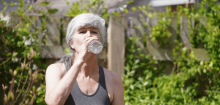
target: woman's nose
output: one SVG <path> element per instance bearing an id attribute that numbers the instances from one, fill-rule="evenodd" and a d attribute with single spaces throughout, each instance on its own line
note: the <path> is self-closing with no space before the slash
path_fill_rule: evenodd
<path id="1" fill-rule="evenodd" d="M 90 31 L 87 31 L 86 36 L 91 37 L 92 36 Z"/>

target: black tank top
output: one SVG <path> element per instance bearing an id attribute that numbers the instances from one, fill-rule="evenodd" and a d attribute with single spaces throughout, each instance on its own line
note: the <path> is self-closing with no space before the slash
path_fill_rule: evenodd
<path id="1" fill-rule="evenodd" d="M 78 85 L 77 80 L 75 83 L 64 105 L 110 105 L 110 101 L 108 95 L 107 88 L 106 90 L 105 77 L 103 67 L 102 67 L 98 65 L 99 67 L 99 83 L 97 88 L 95 92 L 91 95 L 84 94 L 80 89 Z M 68 68 L 65 69 L 68 71 Z"/>

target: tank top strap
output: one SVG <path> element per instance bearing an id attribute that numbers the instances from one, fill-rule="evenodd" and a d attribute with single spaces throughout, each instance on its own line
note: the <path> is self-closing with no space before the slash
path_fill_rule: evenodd
<path id="1" fill-rule="evenodd" d="M 107 92 L 106 88 L 105 77 L 104 70 L 102 66 L 98 65 L 99 67 L 99 83 Z"/>

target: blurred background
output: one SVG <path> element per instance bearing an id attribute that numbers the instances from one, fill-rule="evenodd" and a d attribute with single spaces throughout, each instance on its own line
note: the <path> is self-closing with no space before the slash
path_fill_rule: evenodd
<path id="1" fill-rule="evenodd" d="M 147 104 L 152 105 L 183 105 L 187 104 L 212 105 L 216 105 L 220 103 L 220 80 L 219 75 L 220 59 L 220 40 L 220 16 L 219 12 L 220 8 L 220 0 L 4 0 L 0 2 L 0 84 L 2 85 L 0 89 L 0 105 L 24 105 L 28 104 L 41 105 L 47 105 L 44 101 L 45 93 L 45 71 L 48 65 L 57 62 L 64 54 L 72 53 L 68 48 L 64 40 L 68 23 L 78 14 L 91 12 L 99 15 L 104 18 L 106 22 L 107 34 L 103 43 L 104 47 L 103 51 L 97 56 L 98 64 L 121 75 L 123 81 L 125 105 L 143 105 Z"/>

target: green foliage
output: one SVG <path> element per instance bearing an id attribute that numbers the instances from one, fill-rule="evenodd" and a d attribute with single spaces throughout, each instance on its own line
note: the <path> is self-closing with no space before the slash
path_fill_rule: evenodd
<path id="1" fill-rule="evenodd" d="M 48 9 L 48 12 L 53 14 L 59 11 L 57 10 L 59 9 Z"/>
<path id="2" fill-rule="evenodd" d="M 134 0 L 130 0 L 125 3 L 130 4 L 134 2 Z"/>
<path id="3" fill-rule="evenodd" d="M 195 8 L 187 8 L 190 7 L 186 4 L 185 8 L 180 6 L 178 6 L 176 11 L 171 11 L 171 7 L 167 7 L 168 12 L 166 14 L 157 12 L 158 13 L 150 13 L 149 11 L 143 10 L 140 6 L 139 9 L 143 11 L 143 13 L 149 17 L 159 18 L 158 24 L 151 29 L 151 34 L 148 34 L 153 40 L 159 42 L 161 46 L 167 43 L 167 39 L 171 36 L 169 29 L 172 20 L 168 20 L 169 18 L 176 17 L 178 21 L 177 22 L 177 38 L 175 41 L 175 46 L 173 50 L 173 60 L 165 61 L 171 63 L 173 67 L 169 68 L 170 73 L 166 73 L 168 65 L 163 61 L 158 61 L 149 55 L 147 55 L 145 49 L 147 48 L 142 48 L 136 44 L 137 38 L 131 37 L 126 39 L 125 66 L 125 74 L 123 75 L 124 93 L 125 105 L 218 105 L 220 102 L 220 80 L 219 76 L 220 72 L 219 69 L 220 65 L 219 54 L 220 41 L 218 40 L 220 37 L 220 17 L 219 13 L 220 5 L 217 0 L 207 1 L 209 0 L 204 0 Z M 193 47 L 192 49 L 185 47 L 180 39 L 180 20 L 183 16 L 187 17 L 189 21 L 188 24 L 191 30 L 189 39 Z M 203 61 L 198 59 L 193 49 L 197 48 L 205 48 L 211 60 L 207 61 Z M 202 23 L 201 19 L 205 20 Z"/>
<path id="4" fill-rule="evenodd" d="M 72 3 L 72 8 L 69 9 L 71 10 L 67 11 L 69 12 L 65 14 L 68 16 L 70 16 L 74 17 L 78 15 L 79 14 L 83 13 L 87 13 L 88 11 L 87 10 L 83 8 L 84 9 L 80 9 L 80 7 L 79 2 L 76 2 Z"/>
<path id="5" fill-rule="evenodd" d="M 134 43 L 140 38 L 135 38 L 131 37 L 126 39 L 126 44 L 125 67 L 125 74 L 122 79 L 123 79 L 124 91 L 125 96 L 124 99 L 125 101 L 125 105 L 136 104 L 144 104 L 143 101 L 150 97 L 146 97 L 148 93 L 146 92 L 148 92 L 147 88 L 152 86 L 152 77 L 158 76 L 159 75 L 157 69 L 154 65 L 158 63 L 156 60 L 150 60 L 150 55 L 146 55 L 143 53 L 145 49 L 137 48 L 138 46 Z M 162 68 L 157 68 L 160 69 Z"/>
<path id="6" fill-rule="evenodd" d="M 38 5 L 43 6 L 49 6 L 47 5 L 51 4 L 51 2 L 45 1 L 42 2 Z"/>
<path id="7" fill-rule="evenodd" d="M 132 11 L 134 11 L 135 13 L 136 9 L 135 7 L 134 7 L 132 7 Z"/>
<path id="8" fill-rule="evenodd" d="M 4 103 L 2 103 L 6 105 L 13 104 L 36 104 L 36 98 L 40 97 L 44 98 L 44 94 L 40 94 L 38 93 L 45 89 L 45 71 L 46 65 L 41 62 L 39 51 L 38 36 L 37 36 L 39 31 L 43 31 L 41 30 L 44 29 L 36 26 L 32 26 L 37 30 L 33 31 L 30 31 L 30 27 L 36 20 L 40 16 L 31 16 L 26 14 L 26 12 L 34 12 L 35 10 L 32 5 L 26 5 L 27 9 L 23 11 L 24 1 L 20 0 L 20 3 L 12 3 L 11 6 L 15 5 L 19 5 L 16 12 L 10 14 L 11 17 L 17 17 L 12 20 L 8 23 L 2 19 L 0 22 L 1 26 L 0 27 L 0 43 L 2 51 L 0 57 L 2 62 L 0 68 L 0 72 L 1 70 L 0 76 L 5 78 L 1 78 L 2 87 L 4 91 Z M 45 11 L 42 11 L 41 14 L 45 13 Z M 6 3 L 5 3 L 5 5 L 11 5 Z M 45 103 L 43 100 L 40 102 Z M 43 90 L 39 90 L 40 87 Z"/>
<path id="9" fill-rule="evenodd" d="M 87 1 L 82 1 L 82 0 L 79 2 L 73 2 L 71 7 L 70 9 L 65 15 L 69 16 L 74 17 L 79 14 L 83 13 L 87 13 L 90 12 L 95 13 L 100 15 L 104 18 L 107 19 L 109 15 L 107 11 L 107 9 L 104 5 L 104 2 L 101 0 L 90 0 L 89 2 Z M 70 5 L 69 1 L 68 3 L 67 1 L 67 5 Z"/>
<path id="10" fill-rule="evenodd" d="M 153 41 L 158 41 L 158 43 L 162 46 L 171 44 L 173 43 L 168 40 L 171 36 L 171 34 L 169 30 L 171 24 L 171 20 L 170 19 L 166 19 L 164 16 L 163 18 L 159 20 L 158 25 L 154 26 L 153 26 L 151 30 L 152 30 L 150 37 L 152 40 Z"/>
<path id="11" fill-rule="evenodd" d="M 36 90 L 38 92 L 36 96 L 36 104 L 42 105 L 46 105 L 46 104 L 44 100 L 45 95 L 46 91 L 46 86 L 44 84 L 40 84 L 42 85 Z"/>

